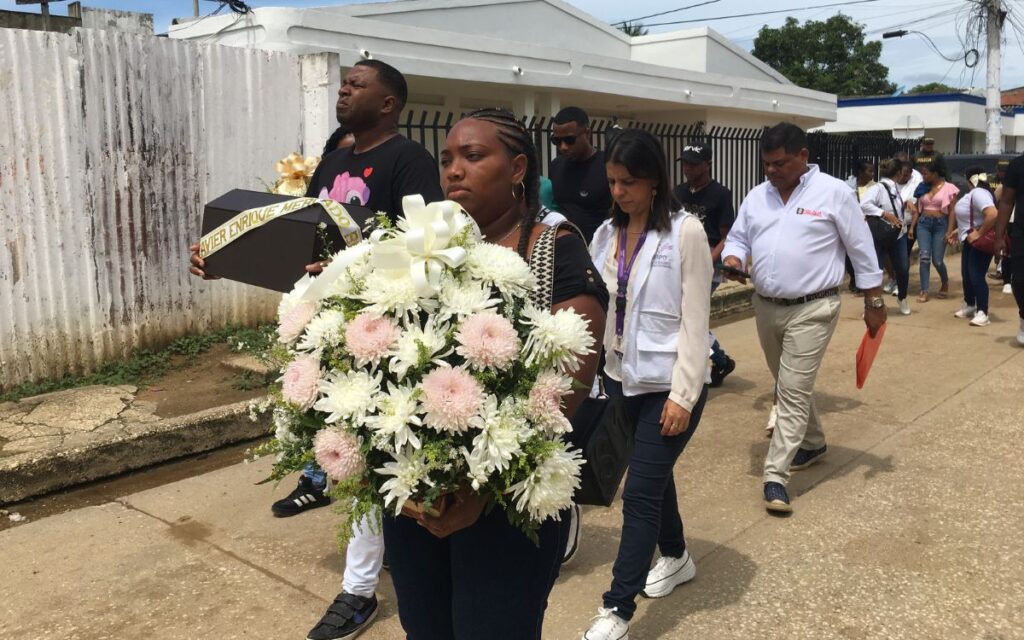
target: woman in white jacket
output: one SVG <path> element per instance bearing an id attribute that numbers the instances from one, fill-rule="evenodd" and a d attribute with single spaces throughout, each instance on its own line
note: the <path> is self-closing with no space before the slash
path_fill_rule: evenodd
<path id="1" fill-rule="evenodd" d="M 629 128 L 621 133 L 606 152 L 608 180 L 614 203 L 611 218 L 596 231 L 590 248 L 595 264 L 614 293 L 604 337 L 606 389 L 613 398 L 620 397 L 627 417 L 635 424 L 635 444 L 623 492 L 623 526 L 611 587 L 603 596 L 603 605 L 583 640 L 626 640 L 638 593 L 651 598 L 667 596 L 677 586 L 695 577 L 695 566 L 686 549 L 673 478 L 673 467 L 699 422 L 707 395 L 709 296 L 713 270 L 704 229 L 699 219 L 679 210 L 669 183 L 664 153 L 658 141 L 648 132 Z M 662 553 L 654 567 L 650 568 L 656 546 Z"/>

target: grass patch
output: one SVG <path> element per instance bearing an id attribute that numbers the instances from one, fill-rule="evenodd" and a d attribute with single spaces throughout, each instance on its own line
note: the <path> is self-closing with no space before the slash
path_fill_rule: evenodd
<path id="1" fill-rule="evenodd" d="M 0 402 L 13 401 L 28 397 L 65 389 L 95 385 L 124 385 L 143 386 L 162 376 L 174 365 L 178 365 L 183 361 L 187 365 L 215 345 L 225 343 L 233 350 L 247 353 L 261 359 L 274 342 L 275 325 L 265 324 L 253 328 L 229 326 L 215 332 L 178 337 L 161 350 L 138 349 L 134 351 L 127 359 L 102 363 L 91 374 L 75 375 L 21 384 L 0 393 Z M 247 389 L 261 387 L 258 375 L 238 384 L 252 385 Z"/>

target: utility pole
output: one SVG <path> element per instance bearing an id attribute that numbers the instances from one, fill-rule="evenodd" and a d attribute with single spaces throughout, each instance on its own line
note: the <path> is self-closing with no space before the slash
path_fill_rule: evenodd
<path id="1" fill-rule="evenodd" d="M 199 0 L 193 0 L 193 13 L 194 17 L 198 18 L 199 16 Z"/>
<path id="2" fill-rule="evenodd" d="M 1002 152 L 1001 105 L 1001 42 L 1002 28 L 1006 13 L 1002 9 L 1000 0 L 988 0 L 985 4 L 987 29 L 987 66 L 986 111 L 986 154 L 997 154 Z"/>

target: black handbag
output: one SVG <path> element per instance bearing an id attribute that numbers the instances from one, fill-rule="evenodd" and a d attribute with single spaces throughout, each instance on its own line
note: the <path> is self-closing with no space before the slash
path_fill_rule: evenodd
<path id="1" fill-rule="evenodd" d="M 611 505 L 627 468 L 633 451 L 634 435 L 632 426 L 626 418 L 621 400 L 610 398 L 604 392 L 603 380 L 599 377 L 599 396 L 585 398 L 570 420 L 572 431 L 567 438 L 568 442 L 582 451 L 585 462 L 581 472 L 581 486 L 573 497 L 577 504 L 607 506 Z M 532 303 L 542 308 L 550 308 L 554 273 L 554 244 L 559 228 L 564 227 L 583 237 L 579 229 L 569 223 L 561 223 L 544 231 L 536 242 L 530 260 L 530 265 L 539 283 L 531 294 Z"/>
<path id="2" fill-rule="evenodd" d="M 866 216 L 866 220 L 875 242 L 882 247 L 887 248 L 891 247 L 899 238 L 902 228 L 901 226 L 893 225 L 880 216 Z M 895 200 L 893 195 L 884 183 L 879 183 L 888 196 L 893 207 L 894 213 L 897 217 L 902 217 L 903 211 L 895 211 L 896 207 Z"/>

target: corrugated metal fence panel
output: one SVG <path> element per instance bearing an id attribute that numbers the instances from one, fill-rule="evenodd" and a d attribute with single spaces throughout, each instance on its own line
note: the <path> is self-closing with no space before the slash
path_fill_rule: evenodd
<path id="1" fill-rule="evenodd" d="M 205 282 L 186 274 L 187 246 L 199 237 L 202 203 L 234 187 L 259 189 L 273 177 L 272 162 L 297 148 L 301 139 L 301 94 L 298 57 L 286 54 L 208 46 L 107 31 L 77 30 L 70 35 L 0 29 L 0 334 L 0 389 L 28 380 L 87 370 L 99 361 L 124 356 L 134 347 L 156 344 L 187 332 L 231 322 L 248 323 L 271 317 L 278 295 L 226 281 Z"/>

